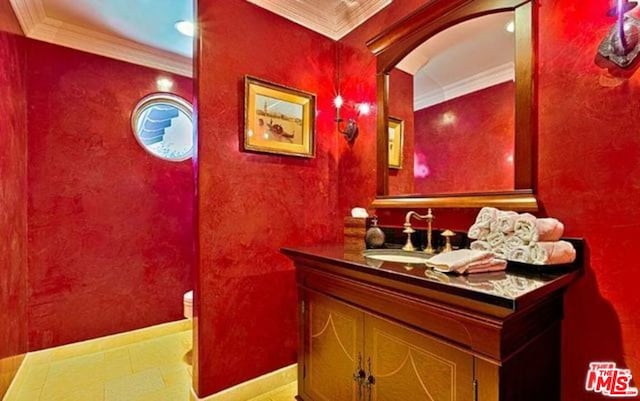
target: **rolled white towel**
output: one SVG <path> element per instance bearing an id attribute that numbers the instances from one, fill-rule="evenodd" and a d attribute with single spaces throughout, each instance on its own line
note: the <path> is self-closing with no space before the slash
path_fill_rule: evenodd
<path id="1" fill-rule="evenodd" d="M 556 241 L 554 242 L 539 242 L 531 246 L 531 263 L 541 265 L 564 264 L 574 262 L 577 255 L 572 243 L 565 241 Z"/>
<path id="2" fill-rule="evenodd" d="M 498 245 L 503 244 L 506 238 L 505 234 L 501 232 L 492 232 L 487 236 L 486 240 L 490 245 L 493 248 L 497 247 Z"/>
<path id="3" fill-rule="evenodd" d="M 536 226 L 538 233 L 539 238 L 537 239 L 540 241 L 558 241 L 562 236 L 564 232 L 564 224 L 558 220 L 554 218 L 542 218 L 536 220 Z"/>
<path id="4" fill-rule="evenodd" d="M 479 227 L 479 226 L 475 224 L 470 227 L 467 237 L 471 239 L 481 240 L 485 240 L 490 231 L 486 228 Z"/>
<path id="5" fill-rule="evenodd" d="M 490 207 L 483 207 L 477 215 L 475 223 L 478 227 L 483 228 L 490 229 L 491 223 L 495 221 L 498 213 L 498 209 Z"/>
<path id="6" fill-rule="evenodd" d="M 543 247 L 542 247 L 537 244 L 530 246 L 530 262 L 534 264 L 540 265 L 544 265 L 546 263 L 548 256 L 547 250 Z"/>
<path id="7" fill-rule="evenodd" d="M 503 259 L 507 260 L 509 252 L 505 243 L 502 243 L 497 246 L 492 248 L 493 253 L 496 258 Z"/>
<path id="8" fill-rule="evenodd" d="M 508 251 L 510 251 L 520 246 L 526 245 L 525 244 L 525 242 L 519 237 L 513 234 L 509 235 L 508 234 L 504 242 L 506 247 Z"/>
<path id="9" fill-rule="evenodd" d="M 515 222 L 514 227 L 514 231 L 515 235 L 523 240 L 526 244 L 537 241 L 538 239 L 537 221 L 536 217 L 530 214 L 526 213 L 518 216 Z"/>
<path id="10" fill-rule="evenodd" d="M 518 213 L 514 212 L 508 212 L 498 211 L 496 216 L 496 220 L 491 224 L 491 231 L 499 231 L 508 234 L 513 232 L 516 222 L 517 217 L 518 219 Z"/>
<path id="11" fill-rule="evenodd" d="M 511 260 L 523 263 L 531 263 L 531 248 L 528 246 L 520 246 L 511 250 L 508 254 L 507 260 Z"/>
<path id="12" fill-rule="evenodd" d="M 492 252 L 492 248 L 490 244 L 486 241 L 478 240 L 477 241 L 473 241 L 470 245 L 470 249 L 475 250 Z"/>

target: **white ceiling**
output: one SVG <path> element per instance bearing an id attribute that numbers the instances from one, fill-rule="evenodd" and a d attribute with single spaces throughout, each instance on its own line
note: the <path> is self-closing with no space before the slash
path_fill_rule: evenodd
<path id="1" fill-rule="evenodd" d="M 414 110 L 420 109 L 507 81 L 514 79 L 515 45 L 514 34 L 506 31 L 506 25 L 514 19 L 513 12 L 504 12 L 476 18 L 446 29 L 430 39 L 417 48 L 398 64 L 399 69 L 414 75 Z"/>
<path id="2" fill-rule="evenodd" d="M 84 51 L 187 76 L 192 76 L 191 38 L 182 37 L 173 27 L 174 23 L 181 19 L 193 19 L 193 12 L 191 0 L 9 0 L 26 36 L 32 38 Z"/>
<path id="3" fill-rule="evenodd" d="M 173 25 L 180 20 L 194 21 L 192 0 L 9 0 L 24 32 L 27 37 L 187 76 L 192 76 L 192 63 L 193 41 L 177 32 Z M 392 2 L 394 0 L 246 0 L 335 40 L 339 39 Z"/>
<path id="4" fill-rule="evenodd" d="M 180 20 L 194 20 L 192 0 L 10 0 L 23 31 L 29 37 L 186 76 L 192 76 L 192 62 L 193 40 L 175 31 L 174 24 Z M 474 19 L 450 28 L 435 36 L 406 57 L 398 67 L 414 75 L 415 110 L 486 87 L 513 79 L 514 42 L 513 34 L 506 32 L 505 25 L 514 18 L 512 13 L 501 13 Z M 246 0 L 335 40 L 339 39 L 390 4 L 394 0 Z"/>

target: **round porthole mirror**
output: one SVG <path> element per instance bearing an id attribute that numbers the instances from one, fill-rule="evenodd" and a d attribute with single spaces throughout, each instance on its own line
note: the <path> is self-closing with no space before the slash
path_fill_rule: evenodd
<path id="1" fill-rule="evenodd" d="M 135 137 L 139 144 L 149 153 L 164 160 L 173 161 L 181 161 L 191 158 L 193 151 L 193 132 L 192 105 L 186 100 L 176 95 L 165 93 L 157 93 L 146 96 L 139 101 L 132 114 L 132 126 Z"/>

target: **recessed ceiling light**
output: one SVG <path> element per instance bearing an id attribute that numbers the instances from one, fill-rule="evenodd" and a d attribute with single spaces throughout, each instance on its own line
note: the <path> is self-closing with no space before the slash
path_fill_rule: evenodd
<path id="1" fill-rule="evenodd" d="M 506 31 L 512 33 L 515 31 L 515 25 L 514 21 L 509 21 L 505 26 Z"/>
<path id="2" fill-rule="evenodd" d="M 177 22 L 176 22 L 174 26 L 180 33 L 186 36 L 192 37 L 194 36 L 195 26 L 193 22 L 189 21 L 182 20 Z"/>

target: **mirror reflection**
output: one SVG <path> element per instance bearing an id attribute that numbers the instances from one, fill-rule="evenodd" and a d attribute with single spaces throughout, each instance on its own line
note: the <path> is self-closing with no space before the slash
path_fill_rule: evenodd
<path id="1" fill-rule="evenodd" d="M 389 118 L 403 122 L 403 136 L 402 163 L 399 167 L 389 162 L 389 193 L 394 195 L 498 192 L 514 190 L 515 94 L 515 65 L 514 12 L 503 12 L 483 16 L 452 26 L 433 36 L 406 56 L 389 75 Z M 397 141 L 389 141 L 390 146 L 396 146 Z"/>

